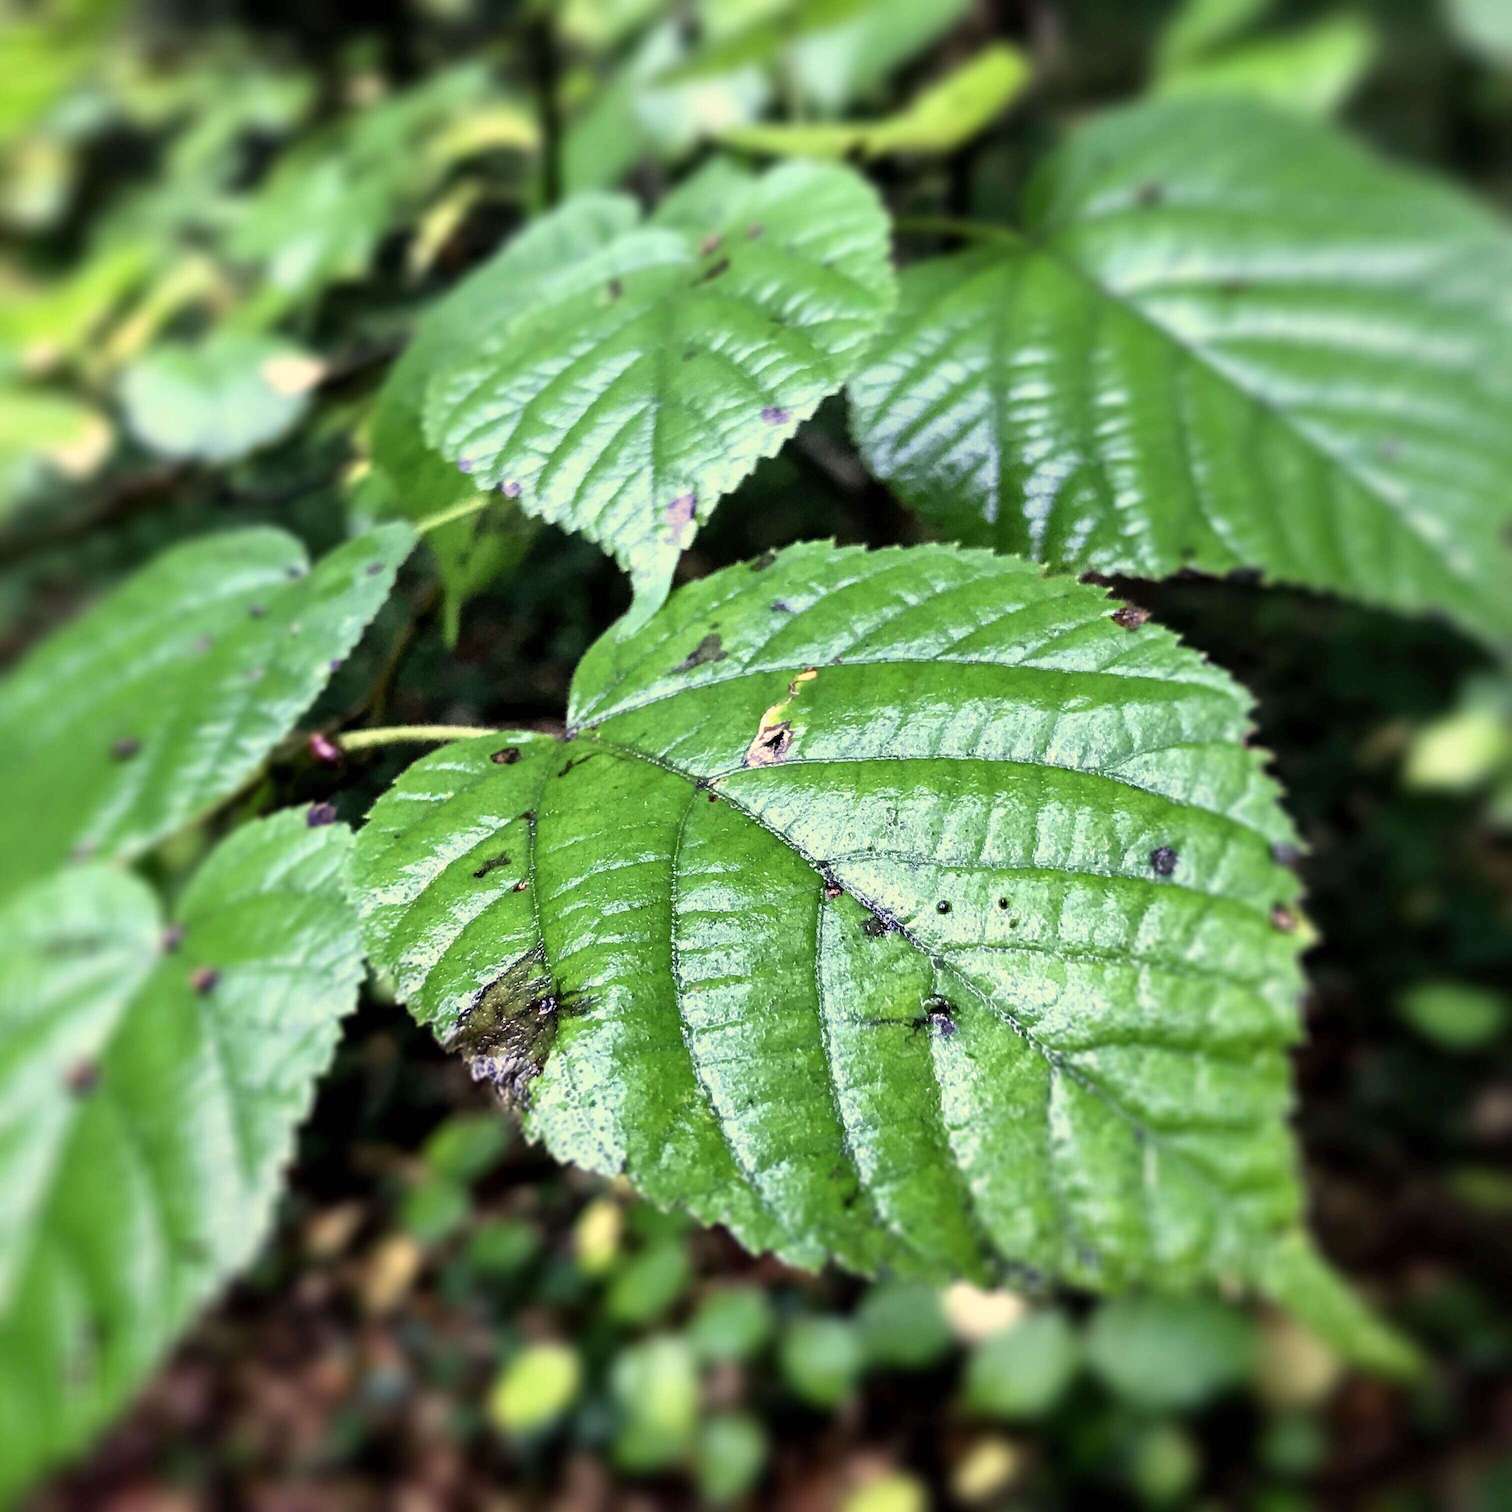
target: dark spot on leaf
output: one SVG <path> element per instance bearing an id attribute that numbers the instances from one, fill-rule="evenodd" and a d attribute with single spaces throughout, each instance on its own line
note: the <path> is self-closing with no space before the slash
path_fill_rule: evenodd
<path id="1" fill-rule="evenodd" d="M 1000 910 L 1006 911 L 1009 906 L 1009 900 L 1005 897 L 999 897 L 997 901 L 997 905 Z"/>
<path id="2" fill-rule="evenodd" d="M 1219 291 L 1227 295 L 1234 295 L 1247 292 L 1251 286 L 1249 282 L 1242 278 L 1232 277 L 1221 280 L 1218 285 Z"/>
<path id="3" fill-rule="evenodd" d="M 344 664 L 342 659 L 338 658 L 332 658 L 328 664 L 328 668 L 331 673 L 338 672 Z"/>
<path id="4" fill-rule="evenodd" d="M 587 754 L 569 759 L 559 770 L 557 774 L 558 778 L 562 778 L 569 774 L 574 768 L 580 766 L 592 758 L 597 753 L 590 750 Z"/>
<path id="5" fill-rule="evenodd" d="M 299 580 L 305 576 L 307 569 L 298 563 L 289 565 L 286 569 L 286 576 L 290 581 L 295 581 Z"/>
<path id="6" fill-rule="evenodd" d="M 1149 181 L 1139 186 L 1135 195 L 1136 202 L 1143 207 L 1152 208 L 1161 204 L 1165 197 L 1164 188 L 1157 182 Z"/>
<path id="7" fill-rule="evenodd" d="M 180 923 L 175 922 L 170 924 L 163 929 L 160 938 L 160 948 L 166 954 L 176 953 L 180 947 L 185 936 L 185 927 Z"/>
<path id="8" fill-rule="evenodd" d="M 707 283 L 723 275 L 730 268 L 730 262 L 728 258 L 720 258 L 706 269 L 695 282 L 700 283 Z"/>
<path id="9" fill-rule="evenodd" d="M 500 484 L 500 492 L 506 497 L 512 499 L 520 497 L 522 490 L 522 484 L 515 480 L 507 480 Z"/>
<path id="10" fill-rule="evenodd" d="M 791 722 L 783 721 L 772 726 L 762 728 L 753 739 L 745 754 L 744 765 L 749 768 L 774 765 L 784 760 L 791 750 L 794 740 Z"/>
<path id="11" fill-rule="evenodd" d="M 746 237 L 751 240 L 759 239 L 764 233 L 764 227 L 760 222 L 750 224 L 746 230 Z"/>
<path id="12" fill-rule="evenodd" d="M 214 990 L 220 979 L 220 973 L 212 967 L 206 966 L 201 966 L 192 971 L 189 977 L 189 985 L 197 994 L 204 995 Z"/>
<path id="13" fill-rule="evenodd" d="M 684 349 L 682 353 L 682 361 L 686 363 L 692 361 L 696 357 L 697 353 L 695 348 L 690 347 Z"/>
<path id="14" fill-rule="evenodd" d="M 753 572 L 762 572 L 769 568 L 776 560 L 778 554 L 775 549 L 768 548 L 751 561 L 750 567 Z"/>
<path id="15" fill-rule="evenodd" d="M 792 606 L 782 599 L 777 599 L 772 601 L 770 608 L 772 612 L 783 613 L 794 613 Z"/>
<path id="16" fill-rule="evenodd" d="M 539 949 L 520 959 L 494 981 L 483 988 L 464 1011 L 448 1046 L 467 1059 L 474 1080 L 489 1082 L 505 1102 L 518 1107 L 526 1104 L 530 1082 L 541 1072 L 555 1038 L 562 1001 L 554 983 L 544 969 L 543 953 Z"/>
<path id="17" fill-rule="evenodd" d="M 521 893 L 527 890 L 528 882 L 524 879 L 522 879 L 515 884 L 512 890 L 515 893 Z"/>
<path id="18" fill-rule="evenodd" d="M 943 1039 L 953 1038 L 957 1031 L 953 1004 L 943 997 L 935 996 L 925 1000 L 925 1022 L 930 1032 Z"/>
<path id="19" fill-rule="evenodd" d="M 680 539 L 686 528 L 694 522 L 696 514 L 696 497 L 694 493 L 688 492 L 675 497 L 666 507 L 664 513 L 667 524 L 671 527 L 675 539 Z"/>
<path id="20" fill-rule="evenodd" d="M 1292 932 L 1296 929 L 1298 921 L 1296 915 L 1288 906 L 1278 903 L 1272 907 L 1270 914 L 1270 920 L 1274 928 L 1283 932 Z"/>
<path id="21" fill-rule="evenodd" d="M 1150 852 L 1148 860 L 1151 868 L 1158 876 L 1169 877 L 1174 873 L 1179 859 L 1177 851 L 1168 846 L 1160 846 Z"/>
<path id="22" fill-rule="evenodd" d="M 712 804 L 719 802 L 719 796 L 717 793 L 710 791 L 707 796 L 708 802 Z"/>
<path id="23" fill-rule="evenodd" d="M 371 577 L 379 575 L 384 571 L 384 564 L 380 561 L 376 561 L 369 564 L 365 570 L 367 575 Z"/>
<path id="24" fill-rule="evenodd" d="M 723 243 L 723 235 L 717 232 L 713 232 L 704 237 L 699 246 L 699 252 L 702 257 L 710 255 L 719 249 Z"/>
<path id="25" fill-rule="evenodd" d="M 141 741 L 135 737 L 126 736 L 115 740 L 110 747 L 110 754 L 112 759 L 119 762 L 127 761 L 138 755 L 141 749 Z"/>
<path id="26" fill-rule="evenodd" d="M 491 763 L 498 765 L 512 765 L 519 761 L 521 754 L 520 749 L 515 746 L 508 746 L 495 751 L 490 756 Z"/>
<path id="27" fill-rule="evenodd" d="M 951 913 L 952 905 L 948 900 L 942 899 L 936 903 L 936 910 L 938 914 L 945 915 Z"/>
<path id="28" fill-rule="evenodd" d="M 332 802 L 325 801 L 312 804 L 307 812 L 306 820 L 308 828 L 316 828 L 328 826 L 336 822 L 337 816 L 336 806 Z"/>
<path id="29" fill-rule="evenodd" d="M 534 823 L 537 813 L 533 810 L 526 810 L 518 817 L 523 821 L 527 823 Z"/>
<path id="30" fill-rule="evenodd" d="M 1276 843 L 1271 846 L 1271 857 L 1276 864 L 1287 867 L 1293 867 L 1299 864 L 1302 858 L 1300 849 L 1296 846 L 1288 843 Z"/>
<path id="31" fill-rule="evenodd" d="M 481 879 L 487 876 L 493 871 L 510 864 L 511 857 L 506 853 L 501 853 L 486 860 L 471 873 L 475 879 Z"/>
<path id="32" fill-rule="evenodd" d="M 697 645 L 673 670 L 679 672 L 689 671 L 703 665 L 720 661 L 726 657 L 721 638 L 718 633 L 711 633 L 704 636 Z"/>
<path id="33" fill-rule="evenodd" d="M 91 1059 L 81 1059 L 68 1068 L 64 1076 L 65 1087 L 70 1094 L 76 1097 L 85 1097 L 92 1093 L 98 1085 L 101 1073 L 98 1063 Z"/>
<path id="34" fill-rule="evenodd" d="M 616 301 L 621 297 L 624 291 L 624 287 L 622 279 L 615 277 L 609 280 L 607 287 L 608 298 L 612 301 Z"/>
<path id="35" fill-rule="evenodd" d="M 844 892 L 842 885 L 831 875 L 825 873 L 823 891 L 823 895 L 825 899 L 832 901 L 842 896 Z"/>
<path id="36" fill-rule="evenodd" d="M 267 609 L 265 605 L 255 603 L 249 606 L 248 611 L 249 616 L 254 619 L 261 619 L 267 616 Z"/>
<path id="37" fill-rule="evenodd" d="M 879 909 L 872 909 L 863 924 L 863 931 L 870 937 L 879 938 L 898 929 L 897 921 Z"/>
<path id="38" fill-rule="evenodd" d="M 787 424 L 791 418 L 791 412 L 781 406 L 767 405 L 761 411 L 761 420 L 771 424 Z"/>
<path id="39" fill-rule="evenodd" d="M 1114 623 L 1129 631 L 1137 630 L 1147 623 L 1151 616 L 1148 610 L 1132 604 L 1124 604 L 1110 616 Z"/>
<path id="40" fill-rule="evenodd" d="M 313 759 L 321 764 L 332 765 L 339 764 L 343 758 L 342 750 L 323 733 L 315 732 L 308 737 L 308 749 Z"/>

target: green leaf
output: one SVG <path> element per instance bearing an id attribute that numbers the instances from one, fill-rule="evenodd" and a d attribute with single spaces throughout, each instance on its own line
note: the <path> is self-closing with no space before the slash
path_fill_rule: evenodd
<path id="1" fill-rule="evenodd" d="M 307 410 L 311 390 L 322 374 L 324 365 L 285 340 L 226 330 L 194 345 L 176 342 L 157 346 L 131 365 L 121 377 L 120 395 L 129 429 L 146 445 L 165 456 L 226 463 L 284 436 Z"/>
<path id="2" fill-rule="evenodd" d="M 1488 640 L 1512 636 L 1512 597 L 1507 594 L 1512 461 L 1512 239 L 1499 221 L 1445 189 L 1376 161 L 1325 128 L 1236 100 L 1163 102 L 1103 118 L 1072 138 L 1041 170 L 1026 199 L 1027 232 L 914 266 L 903 277 L 899 313 L 868 369 L 850 385 L 856 434 L 871 467 L 947 535 L 1026 552 L 1057 567 L 1158 576 L 1186 567 L 1215 572 L 1239 568 L 1405 610 L 1440 609 Z"/>
<path id="3" fill-rule="evenodd" d="M 837 158 L 858 152 L 870 158 L 895 153 L 949 153 L 985 129 L 1018 97 L 1030 79 L 1029 65 L 1023 54 L 1004 43 L 988 47 L 922 93 L 906 109 L 877 121 L 770 123 L 736 127 L 724 132 L 721 139 L 729 146 L 755 152 L 808 157 Z"/>
<path id="4" fill-rule="evenodd" d="M 339 1019 L 354 1006 L 361 970 L 355 923 L 341 883 L 351 843 L 345 826 L 310 828 L 303 813 L 287 813 L 237 830 L 199 869 L 166 931 L 153 893 L 135 878 L 98 865 L 44 879 L 0 910 L 0 1423 L 0 1501 L 78 1447 L 124 1405 L 178 1334 L 227 1277 L 251 1259 L 266 1233 L 294 1134 L 335 1046 Z"/>
<path id="5" fill-rule="evenodd" d="M 965 1404 L 972 1413 L 1008 1421 L 1044 1417 L 1059 1403 L 1081 1366 L 1081 1342 L 1066 1316 L 1057 1309 L 1043 1309 L 1032 1313 L 977 1344 L 968 1359 L 964 1385 Z"/>
<path id="6" fill-rule="evenodd" d="M 533 222 L 498 253 L 476 269 L 427 312 L 412 342 L 390 371 L 376 402 L 371 429 L 372 462 L 382 479 L 391 512 L 418 521 L 463 502 L 476 492 L 474 481 L 429 446 L 422 430 L 422 407 L 427 384 L 483 327 L 527 313 L 564 266 L 595 255 L 634 226 L 638 217 L 634 203 L 620 196 L 586 193 Z M 500 497 L 496 514 L 505 532 L 488 531 L 479 515 L 460 519 L 431 532 L 428 542 L 437 558 L 453 624 L 463 602 L 523 552 L 531 533 L 513 502 Z"/>
<path id="7" fill-rule="evenodd" d="M 1158 72 L 1167 73 L 1198 62 L 1237 38 L 1274 8 L 1274 0 L 1183 0 L 1163 27 L 1156 45 L 1156 64 Z"/>
<path id="8" fill-rule="evenodd" d="M 1504 1034 L 1512 1017 L 1512 1003 L 1502 994 L 1466 983 L 1450 981 L 1420 983 L 1409 990 L 1398 1003 L 1398 1011 L 1401 1017 L 1426 1039 L 1447 1051 L 1466 1053 L 1486 1049 Z"/>
<path id="9" fill-rule="evenodd" d="M 303 545 L 282 531 L 261 528 L 214 535 L 174 548 L 155 559 L 93 609 L 44 643 L 0 687 L 0 895 L 71 857 L 115 860 L 134 856 L 228 798 L 249 779 L 329 680 L 333 663 L 347 654 L 386 598 L 414 539 L 407 526 L 392 523 L 342 546 L 310 570 Z"/>
<path id="10" fill-rule="evenodd" d="M 1001 1274 L 1019 1265 L 1096 1288 L 1255 1275 L 1260 1256 L 1299 1224 L 1286 1052 L 1297 1036 L 1296 880 L 1271 854 L 1294 837 L 1248 736 L 1249 700 L 1224 674 L 1151 625 L 1138 626 L 1096 590 L 990 554 L 934 546 L 874 553 L 811 543 L 689 584 L 635 636 L 605 635 L 579 664 L 568 712 L 569 741 L 516 733 L 453 745 L 419 762 L 379 801 L 359 839 L 355 874 L 370 956 L 421 1020 L 525 1108 L 527 1131 L 565 1161 L 631 1178 L 653 1202 L 678 1205 L 795 1264 L 942 1278 Z"/>
<path id="11" fill-rule="evenodd" d="M 856 100 L 876 91 L 896 69 L 921 53 L 950 31 L 970 9 L 970 0 L 934 0 L 923 6 L 915 0 L 870 0 L 852 16 L 825 27 L 804 32 L 794 36 L 784 65 L 801 100 L 823 114 L 838 113 Z"/>
<path id="12" fill-rule="evenodd" d="M 732 181 L 728 166 L 718 170 L 731 191 L 699 232 L 680 220 L 639 225 L 560 267 L 522 310 L 507 306 L 429 385 L 425 419 L 430 441 L 482 488 L 500 488 L 533 514 L 581 532 L 610 550 L 634 580 L 638 602 L 627 628 L 642 622 L 664 599 L 677 559 L 720 498 L 781 445 L 854 370 L 890 308 L 893 296 L 886 218 L 872 188 L 839 165 L 794 164 L 777 167 L 760 178 Z"/>
<path id="13" fill-rule="evenodd" d="M 1125 1400 L 1153 1412 L 1188 1411 L 1243 1382 L 1254 1370 L 1256 1351 L 1254 1326 L 1248 1317 L 1216 1299 L 1201 1297 L 1150 1296 L 1122 1298 L 1101 1306 L 1085 1339 L 1088 1363 L 1105 1384 Z"/>
<path id="14" fill-rule="evenodd" d="M 1266 36 L 1162 75 L 1154 93 L 1164 96 L 1243 95 L 1306 115 L 1325 116 L 1335 112 L 1361 84 L 1377 53 L 1377 36 L 1367 20 L 1344 12 L 1273 36 Z"/>

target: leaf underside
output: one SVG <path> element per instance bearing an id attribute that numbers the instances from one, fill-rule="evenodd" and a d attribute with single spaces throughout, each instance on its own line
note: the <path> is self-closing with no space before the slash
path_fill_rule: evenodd
<path id="1" fill-rule="evenodd" d="M 166 934 L 154 895 L 135 877 L 98 865 L 46 879 L 13 898 L 0 913 L 0 1213 L 0 1501 L 82 1443 L 117 1411 L 157 1363 L 171 1340 L 227 1276 L 250 1259 L 267 1228 L 292 1137 L 334 1048 L 340 1018 L 354 1006 L 361 970 L 355 925 L 342 884 L 351 846 L 345 827 L 309 828 L 303 814 L 289 813 L 241 828 L 205 862 L 181 901 L 174 930 Z"/>
<path id="2" fill-rule="evenodd" d="M 664 599 L 677 560 L 717 501 L 782 444 L 853 371 L 890 310 L 894 294 L 885 215 L 873 190 L 857 174 L 835 165 L 793 163 L 754 179 L 722 163 L 709 170 L 721 194 L 700 193 L 697 179 L 680 193 L 680 211 L 640 223 L 531 282 L 527 300 L 502 302 L 502 312 L 429 381 L 424 414 L 427 438 L 480 489 L 500 488 L 529 512 L 586 535 L 610 551 L 632 577 L 638 600 L 627 629 L 643 621 Z M 685 211 L 693 201 L 705 219 L 695 226 Z"/>
<path id="3" fill-rule="evenodd" d="M 1248 700 L 1224 674 L 1153 626 L 1125 630 L 1100 592 L 987 553 L 928 547 L 870 553 L 814 543 L 685 586 L 640 633 L 603 638 L 578 668 L 566 741 L 521 733 L 455 744 L 415 764 L 378 803 L 359 837 L 354 875 L 368 949 L 417 1017 L 526 1108 L 527 1128 L 563 1160 L 630 1177 L 648 1197 L 728 1225 L 745 1245 L 811 1267 L 831 1257 L 854 1271 L 984 1277 L 1018 1269 L 1098 1287 L 1260 1276 L 1263 1255 L 1299 1225 L 1286 1052 L 1297 1034 L 1296 879 L 1271 853 L 1293 835 L 1247 736 Z"/>
<path id="4" fill-rule="evenodd" d="M 150 563 L 89 613 L 41 645 L 0 688 L 0 895 L 66 861 L 133 857 L 230 796 L 252 775 L 329 681 L 334 663 L 349 652 L 386 598 L 414 540 L 408 526 L 395 522 L 347 543 L 310 568 L 303 544 L 280 530 L 260 528 L 218 534 L 172 549 Z"/>
<path id="5" fill-rule="evenodd" d="M 871 468 L 948 536 L 1028 554 L 1058 567 L 1158 576 L 1186 567 L 1216 572 L 1239 568 L 1405 610 L 1439 609 L 1489 641 L 1512 638 L 1512 544 L 1505 533 L 1512 518 L 1512 239 L 1498 219 L 1444 189 L 1373 159 L 1326 128 L 1231 100 L 1157 103 L 1106 117 L 1077 134 L 1041 170 L 1025 202 L 1026 233 L 908 269 L 895 322 L 850 390 L 857 438 Z"/>

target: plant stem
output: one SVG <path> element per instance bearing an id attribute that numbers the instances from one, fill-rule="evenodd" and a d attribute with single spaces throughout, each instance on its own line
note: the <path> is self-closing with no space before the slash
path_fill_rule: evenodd
<path id="1" fill-rule="evenodd" d="M 414 527 L 417 534 L 422 536 L 447 524 L 480 512 L 496 501 L 489 494 L 476 494 L 462 503 L 419 520 Z"/>
<path id="2" fill-rule="evenodd" d="M 407 726 L 377 727 L 348 732 L 331 738 L 342 751 L 348 752 L 406 743 L 446 743 L 501 732 L 485 727 L 436 725 L 415 725 Z"/>

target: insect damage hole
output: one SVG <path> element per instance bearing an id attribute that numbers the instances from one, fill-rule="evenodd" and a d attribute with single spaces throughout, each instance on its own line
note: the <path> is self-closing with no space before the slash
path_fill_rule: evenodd
<path id="1" fill-rule="evenodd" d="M 530 1083 L 541 1073 L 555 1040 L 559 1017 L 565 1005 L 555 983 L 544 969 L 544 952 L 539 946 L 481 989 L 462 1015 L 447 1045 L 467 1060 L 473 1080 L 490 1083 L 505 1104 L 520 1109 L 528 1105 Z"/>

